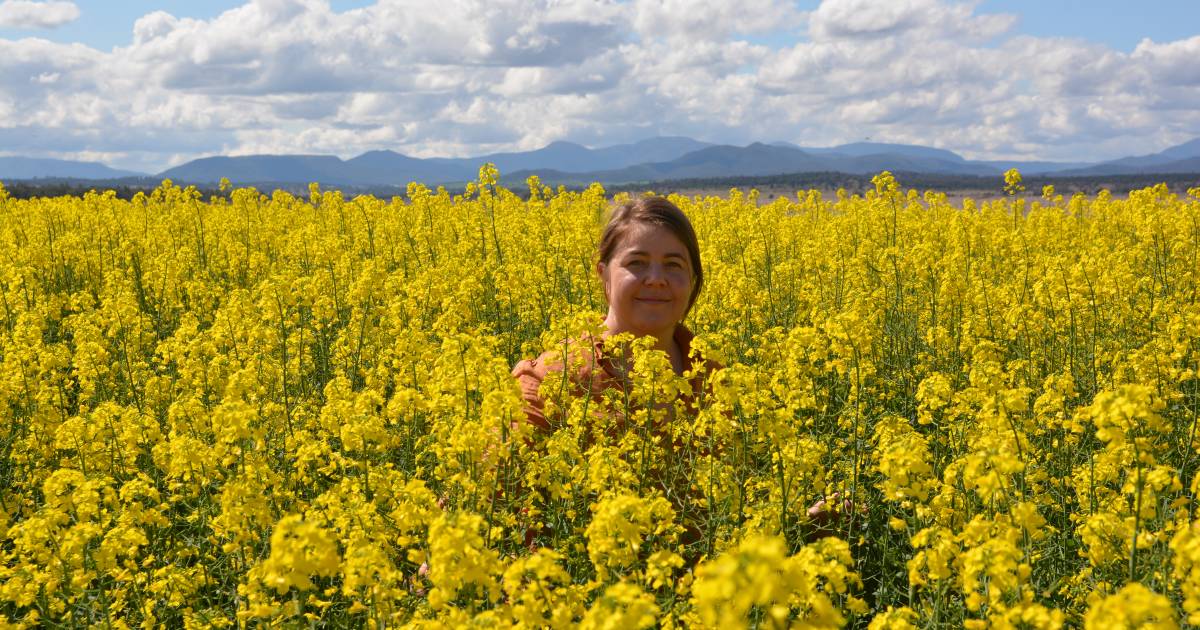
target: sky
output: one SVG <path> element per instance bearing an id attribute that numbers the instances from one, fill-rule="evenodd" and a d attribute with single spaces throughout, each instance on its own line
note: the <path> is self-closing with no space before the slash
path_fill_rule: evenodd
<path id="1" fill-rule="evenodd" d="M 350 156 L 384 148 L 419 157 L 480 155 L 498 151 L 534 149 L 562 139 L 598 148 L 668 134 L 727 144 L 782 141 L 816 147 L 866 140 L 918 144 L 952 150 L 968 158 L 1091 161 L 1152 153 L 1200 136 L 1200 2 L 1196 0 L 799 0 L 440 0 L 434 3 L 411 0 L 225 0 L 148 2 L 0 0 L 0 154 L 86 160 L 153 173 L 201 156 L 281 153 Z"/>

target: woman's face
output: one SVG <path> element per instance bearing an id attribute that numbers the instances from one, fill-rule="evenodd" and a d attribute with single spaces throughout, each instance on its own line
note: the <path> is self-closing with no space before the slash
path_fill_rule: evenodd
<path id="1" fill-rule="evenodd" d="M 671 231 L 663 227 L 649 224 L 634 224 L 615 249 L 608 263 L 600 262 L 596 268 L 604 284 L 609 307 L 606 323 L 609 333 L 631 332 L 638 336 L 653 335 L 662 339 L 669 339 L 675 327 L 684 317 L 694 280 L 692 262 L 685 246 Z"/>

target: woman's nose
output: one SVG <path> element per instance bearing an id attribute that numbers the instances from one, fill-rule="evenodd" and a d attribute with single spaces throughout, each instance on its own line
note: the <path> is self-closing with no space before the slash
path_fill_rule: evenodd
<path id="1" fill-rule="evenodd" d="M 645 279 L 646 284 L 653 284 L 658 283 L 665 284 L 667 278 L 665 270 L 662 265 L 656 264 L 650 264 L 647 268 Z"/>

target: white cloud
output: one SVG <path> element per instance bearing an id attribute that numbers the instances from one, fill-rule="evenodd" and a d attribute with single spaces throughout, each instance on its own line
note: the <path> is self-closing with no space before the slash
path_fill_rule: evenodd
<path id="1" fill-rule="evenodd" d="M 57 27 L 78 19 L 80 12 L 74 2 L 62 1 L 37 2 L 29 0 L 4 0 L 0 5 L 0 27 L 23 29 L 48 29 Z"/>
<path id="2" fill-rule="evenodd" d="M 1134 60 L 1144 63 L 1149 74 L 1155 80 L 1165 82 L 1172 85 L 1182 85 L 1194 87 L 1200 86 L 1200 64 L 1196 63 L 1200 56 L 1200 34 L 1188 39 L 1165 43 L 1157 43 L 1147 39 L 1139 43 L 1132 54 Z"/>
<path id="3" fill-rule="evenodd" d="M 7 94 L 17 105 L 19 111 L 23 105 L 35 111 L 46 97 L 57 92 L 73 92 L 94 93 L 98 87 L 93 72 L 103 57 L 102 53 L 78 44 L 59 44 L 40 39 L 25 39 L 16 42 L 0 39 L 0 92 Z"/>
<path id="4" fill-rule="evenodd" d="M 885 3 L 874 0 L 825 0 L 810 16 L 810 32 L 814 39 L 867 38 L 902 35 L 911 32 L 933 35 L 942 40 L 975 40 L 995 37 L 1009 30 L 1015 24 L 1016 16 L 999 14 L 975 15 L 973 3 L 945 2 L 938 0 L 891 0 Z"/>
<path id="5" fill-rule="evenodd" d="M 180 21 L 176 17 L 165 11 L 155 11 L 138 18 L 133 27 L 133 43 L 135 47 L 145 46 L 154 39 L 167 36 L 175 30 Z"/>
<path id="6" fill-rule="evenodd" d="M 451 0 L 434 11 L 416 0 L 385 0 L 371 7 L 335 14 L 325 2 L 315 0 L 263 1 L 245 4 L 208 21 L 180 20 L 160 11 L 146 16 L 135 24 L 133 45 L 119 52 L 134 62 L 149 66 L 154 78 L 170 89 L 247 94 L 374 91 L 456 90 L 497 72 L 493 68 L 576 66 L 615 47 L 623 37 L 618 6 L 585 1 L 537 3 L 518 1 Z M 428 76 L 428 66 L 437 67 L 436 78 Z"/>
<path id="7" fill-rule="evenodd" d="M 633 26 L 644 41 L 659 38 L 679 39 L 691 42 L 699 41 L 727 40 L 731 35 L 795 29 L 803 24 L 806 16 L 791 3 L 768 0 L 743 0 L 739 3 L 720 0 L 637 0 L 633 6 Z"/>
<path id="8" fill-rule="evenodd" d="M 786 140 L 812 146 L 871 138 L 939 146 L 977 157 L 1023 154 L 1059 158 L 1150 152 L 1146 138 L 1180 141 L 1200 133 L 1200 37 L 1173 42 L 1144 41 L 1130 54 L 1081 40 L 1012 36 L 1013 16 L 982 13 L 975 2 L 951 0 L 827 0 L 808 15 L 783 0 L 718 1 L 646 0 L 443 0 L 435 12 L 417 0 L 384 0 L 364 8 L 335 13 L 324 0 L 255 0 L 208 20 L 180 18 L 159 10 L 136 20 L 129 45 L 108 51 L 38 39 L 0 40 L 0 143 L 11 151 L 119 156 L 123 165 L 155 170 L 194 154 L 278 152 L 354 154 L 386 147 L 414 155 L 476 155 L 492 151 L 534 148 L 559 139 L 611 145 L 655 135 L 682 134 L 719 142 Z M 792 45 L 766 45 L 758 35 L 792 34 Z"/>
<path id="9" fill-rule="evenodd" d="M 508 99 L 517 99 L 552 94 L 571 94 L 604 92 L 617 86 L 620 80 L 626 77 L 630 70 L 628 61 L 614 49 L 585 63 L 556 67 L 512 67 L 505 70 L 500 81 L 490 88 L 491 92 Z"/>

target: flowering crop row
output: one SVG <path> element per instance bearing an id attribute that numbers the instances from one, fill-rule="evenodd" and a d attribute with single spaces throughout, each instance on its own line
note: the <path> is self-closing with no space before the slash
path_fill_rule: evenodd
<path id="1" fill-rule="evenodd" d="M 691 374 L 675 377 L 663 355 L 637 347 L 634 388 L 599 400 L 574 397 L 553 378 L 542 387 L 555 430 L 540 433 L 526 423 L 511 365 L 598 327 L 604 304 L 594 272 L 595 243 L 610 201 L 601 188 L 552 191 L 531 178 L 528 195 L 504 190 L 487 166 L 462 196 L 411 184 L 406 199 L 346 198 L 313 186 L 308 198 L 243 188 L 210 200 L 169 183 L 127 202 L 107 194 L 0 201 L 0 623 L 129 626 L 274 624 L 584 627 L 842 626 L 1155 627 L 1200 624 L 1200 518 L 1196 511 L 1200 400 L 1200 188 L 1180 197 L 1159 186 L 1121 198 L 1045 194 L 952 206 L 944 194 L 906 192 L 885 172 L 867 194 L 826 199 L 814 190 L 764 203 L 756 193 L 674 199 L 697 226 L 706 275 L 704 291 L 688 319 L 697 350 L 723 367 L 701 375 L 708 385 L 696 412 L 674 402 Z M 806 508 L 823 497 L 836 515 L 810 516 Z"/>

